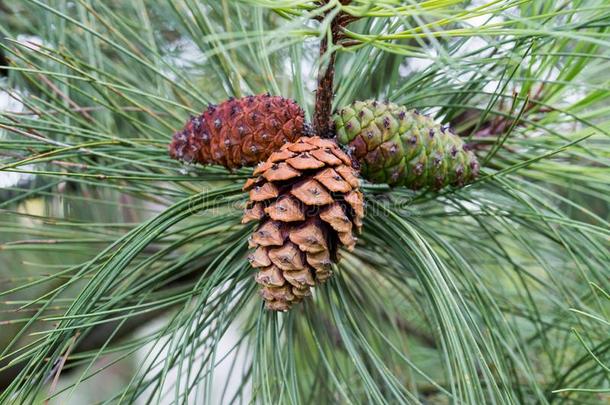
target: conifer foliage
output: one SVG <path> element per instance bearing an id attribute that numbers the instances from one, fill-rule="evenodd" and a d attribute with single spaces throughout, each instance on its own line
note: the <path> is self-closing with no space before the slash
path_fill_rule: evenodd
<path id="1" fill-rule="evenodd" d="M 0 0 L 0 404 L 505 404 L 586 405 L 609 403 L 610 208 L 610 95 L 606 73 L 610 71 L 610 11 L 607 0 L 413 0 Z"/>

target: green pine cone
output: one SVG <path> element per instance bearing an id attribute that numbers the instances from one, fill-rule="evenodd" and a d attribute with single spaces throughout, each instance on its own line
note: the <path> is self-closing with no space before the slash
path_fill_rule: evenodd
<path id="1" fill-rule="evenodd" d="M 462 139 L 447 128 L 436 123 L 430 118 L 415 111 L 392 103 L 368 100 L 355 102 L 339 111 L 333 117 L 336 128 L 338 141 L 349 148 L 353 157 L 360 162 L 362 176 L 372 182 L 418 189 L 428 186 L 438 190 L 448 185 L 461 186 L 478 176 L 479 165 L 474 153 L 466 149 Z"/>

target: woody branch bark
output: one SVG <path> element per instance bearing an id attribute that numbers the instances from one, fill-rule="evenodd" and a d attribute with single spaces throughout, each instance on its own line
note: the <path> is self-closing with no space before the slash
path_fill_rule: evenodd
<path id="1" fill-rule="evenodd" d="M 318 73 L 315 112 L 313 122 L 316 134 L 322 137 L 332 137 L 332 124 L 331 117 L 334 94 L 334 84 L 335 62 L 336 56 L 334 51 L 331 51 L 326 64 L 321 67 Z M 331 32 L 329 45 L 329 36 L 325 36 L 321 41 L 319 54 L 322 61 L 330 47 L 342 38 L 342 28 L 357 18 L 343 12 L 341 12 L 332 19 L 330 27 Z M 345 5 L 350 3 L 352 0 L 345 0 L 340 2 Z M 328 0 L 319 2 L 322 6 L 328 2 Z"/>
<path id="2" fill-rule="evenodd" d="M 318 85 L 316 95 L 316 99 L 314 121 L 314 128 L 316 133 L 322 137 L 330 137 L 331 128 L 330 119 L 332 107 L 332 102 L 334 94 L 333 88 L 334 76 L 335 53 L 333 52 L 330 56 L 328 63 L 326 67 L 321 67 L 318 76 Z M 320 55 L 321 59 L 326 54 L 328 47 L 328 38 L 322 40 L 320 47 Z"/>

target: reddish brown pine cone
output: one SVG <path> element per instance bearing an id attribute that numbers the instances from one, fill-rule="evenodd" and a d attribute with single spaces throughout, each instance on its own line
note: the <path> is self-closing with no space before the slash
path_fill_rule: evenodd
<path id="1" fill-rule="evenodd" d="M 239 99 L 230 99 L 216 106 L 211 105 L 200 116 L 190 118 L 183 129 L 175 134 L 169 146 L 169 153 L 172 158 L 190 163 L 217 164 L 231 169 L 243 166 L 251 166 L 267 159 L 272 152 L 279 149 L 284 143 L 294 141 L 304 134 L 304 112 L 295 101 L 278 96 L 262 95 L 250 96 Z"/>
<path id="2" fill-rule="evenodd" d="M 327 280 L 331 275 L 330 265 L 338 259 L 337 248 L 343 246 L 350 250 L 354 248 L 356 241 L 354 231 L 360 231 L 363 217 L 363 196 L 359 189 L 358 173 L 352 168 L 351 160 L 333 141 L 314 137 L 302 137 L 297 141 L 283 146 L 255 169 L 252 177 L 243 186 L 248 191 L 250 200 L 244 214 L 242 222 L 259 221 L 260 225 L 250 238 L 250 247 L 255 250 L 249 257 L 252 266 L 260 269 L 255 279 L 261 286 L 261 294 L 269 310 L 285 311 L 311 293 L 310 288 Z"/>

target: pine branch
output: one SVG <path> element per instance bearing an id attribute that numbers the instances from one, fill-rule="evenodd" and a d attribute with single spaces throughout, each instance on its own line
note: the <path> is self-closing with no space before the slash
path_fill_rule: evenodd
<path id="1" fill-rule="evenodd" d="M 224 402 L 416 403 L 429 393 L 432 401 L 463 403 L 548 403 L 559 399 L 592 404 L 607 385 L 604 360 L 610 351 L 607 343 L 608 241 L 608 93 L 602 78 L 608 67 L 607 8 L 602 0 L 584 0 L 577 5 L 549 0 L 522 2 L 382 2 L 294 1 L 80 1 L 67 8 L 43 0 L 30 0 L 13 15 L 0 14 L 0 31 L 10 69 L 0 69 L 2 90 L 10 95 L 11 110 L 0 114 L 0 166 L 13 175 L 30 174 L 35 182 L 10 187 L 10 199 L 1 200 L 3 280 L 11 279 L 1 313 L 12 327 L 33 321 L 18 339 L 3 335 L 1 353 L 20 355 L 29 366 L 17 376 L 16 367 L 3 372 L 17 382 L 0 393 L 0 401 L 37 402 L 55 376 L 82 371 L 82 381 L 96 377 L 95 359 L 147 348 L 144 344 L 170 342 L 171 350 L 150 353 L 154 364 L 138 364 L 119 391 L 99 392 L 101 402 L 149 402 L 172 397 L 183 403 L 200 389 L 212 396 L 220 367 L 231 362 Z M 463 188 L 420 192 L 363 183 L 369 203 L 363 231 L 354 252 L 371 260 L 338 263 L 337 273 L 344 282 L 317 289 L 304 311 L 272 316 L 252 301 L 255 288 L 244 257 L 250 230 L 239 226 L 238 204 L 245 199 L 238 184 L 249 174 L 211 166 L 184 166 L 168 158 L 166 146 L 171 133 L 204 104 L 224 99 L 237 86 L 253 93 L 269 90 L 307 102 L 304 68 L 311 37 L 321 38 L 313 121 L 320 135 L 332 136 L 328 118 L 333 107 L 356 100 L 383 99 L 431 113 L 438 111 L 483 150 L 513 150 L 519 153 L 493 153 L 480 180 Z M 180 305 L 160 332 L 141 339 L 124 334 L 99 351 L 113 331 L 120 334 L 149 320 L 128 315 L 176 305 Z M 214 273 L 170 291 L 162 287 L 181 276 L 183 265 L 207 255 Z M 225 358 L 220 341 L 229 329 L 240 333 Z M 331 14 L 319 15 L 325 36 L 302 22 L 320 13 L 319 5 Z M 49 309 L 32 316 L 14 314 L 14 305 Z M 54 330 L 37 330 L 49 313 L 59 322 Z M 75 331 L 80 331 L 81 348 L 65 357 Z M 117 332 L 118 323 L 95 324 L 113 314 L 126 322 Z M 425 319 L 425 325 L 402 323 L 401 319 Z M 371 198 L 382 189 L 388 200 Z M 181 376 L 173 386 L 167 372 Z M 355 16 L 363 23 L 346 29 Z M 71 389 L 80 396 L 80 378 Z M 354 52 L 336 53 L 349 45 Z"/>
<path id="2" fill-rule="evenodd" d="M 329 50 L 329 44 L 332 48 L 342 37 L 342 30 L 350 23 L 358 19 L 341 11 L 330 21 L 330 35 L 324 35 L 320 42 L 319 53 L 320 69 L 318 74 L 314 118 L 313 122 L 315 133 L 322 137 L 329 138 L 334 137 L 334 131 L 331 118 L 334 95 L 334 83 L 336 52 L 335 50 Z M 352 2 L 350 0 L 343 0 L 342 4 L 346 5 Z M 327 4 L 328 0 L 320 1 L 321 5 Z M 325 65 L 321 63 L 325 58 L 329 58 Z"/>
<path id="3" fill-rule="evenodd" d="M 316 134 L 327 138 L 332 137 L 331 132 L 331 121 L 332 103 L 334 95 L 334 89 L 333 85 L 334 77 L 334 67 L 336 55 L 333 51 L 329 57 L 329 61 L 325 67 L 321 66 L 318 75 L 318 83 L 316 95 L 314 122 L 314 129 Z M 320 60 L 324 57 L 328 49 L 328 40 L 326 37 L 321 41 L 320 48 Z"/>

